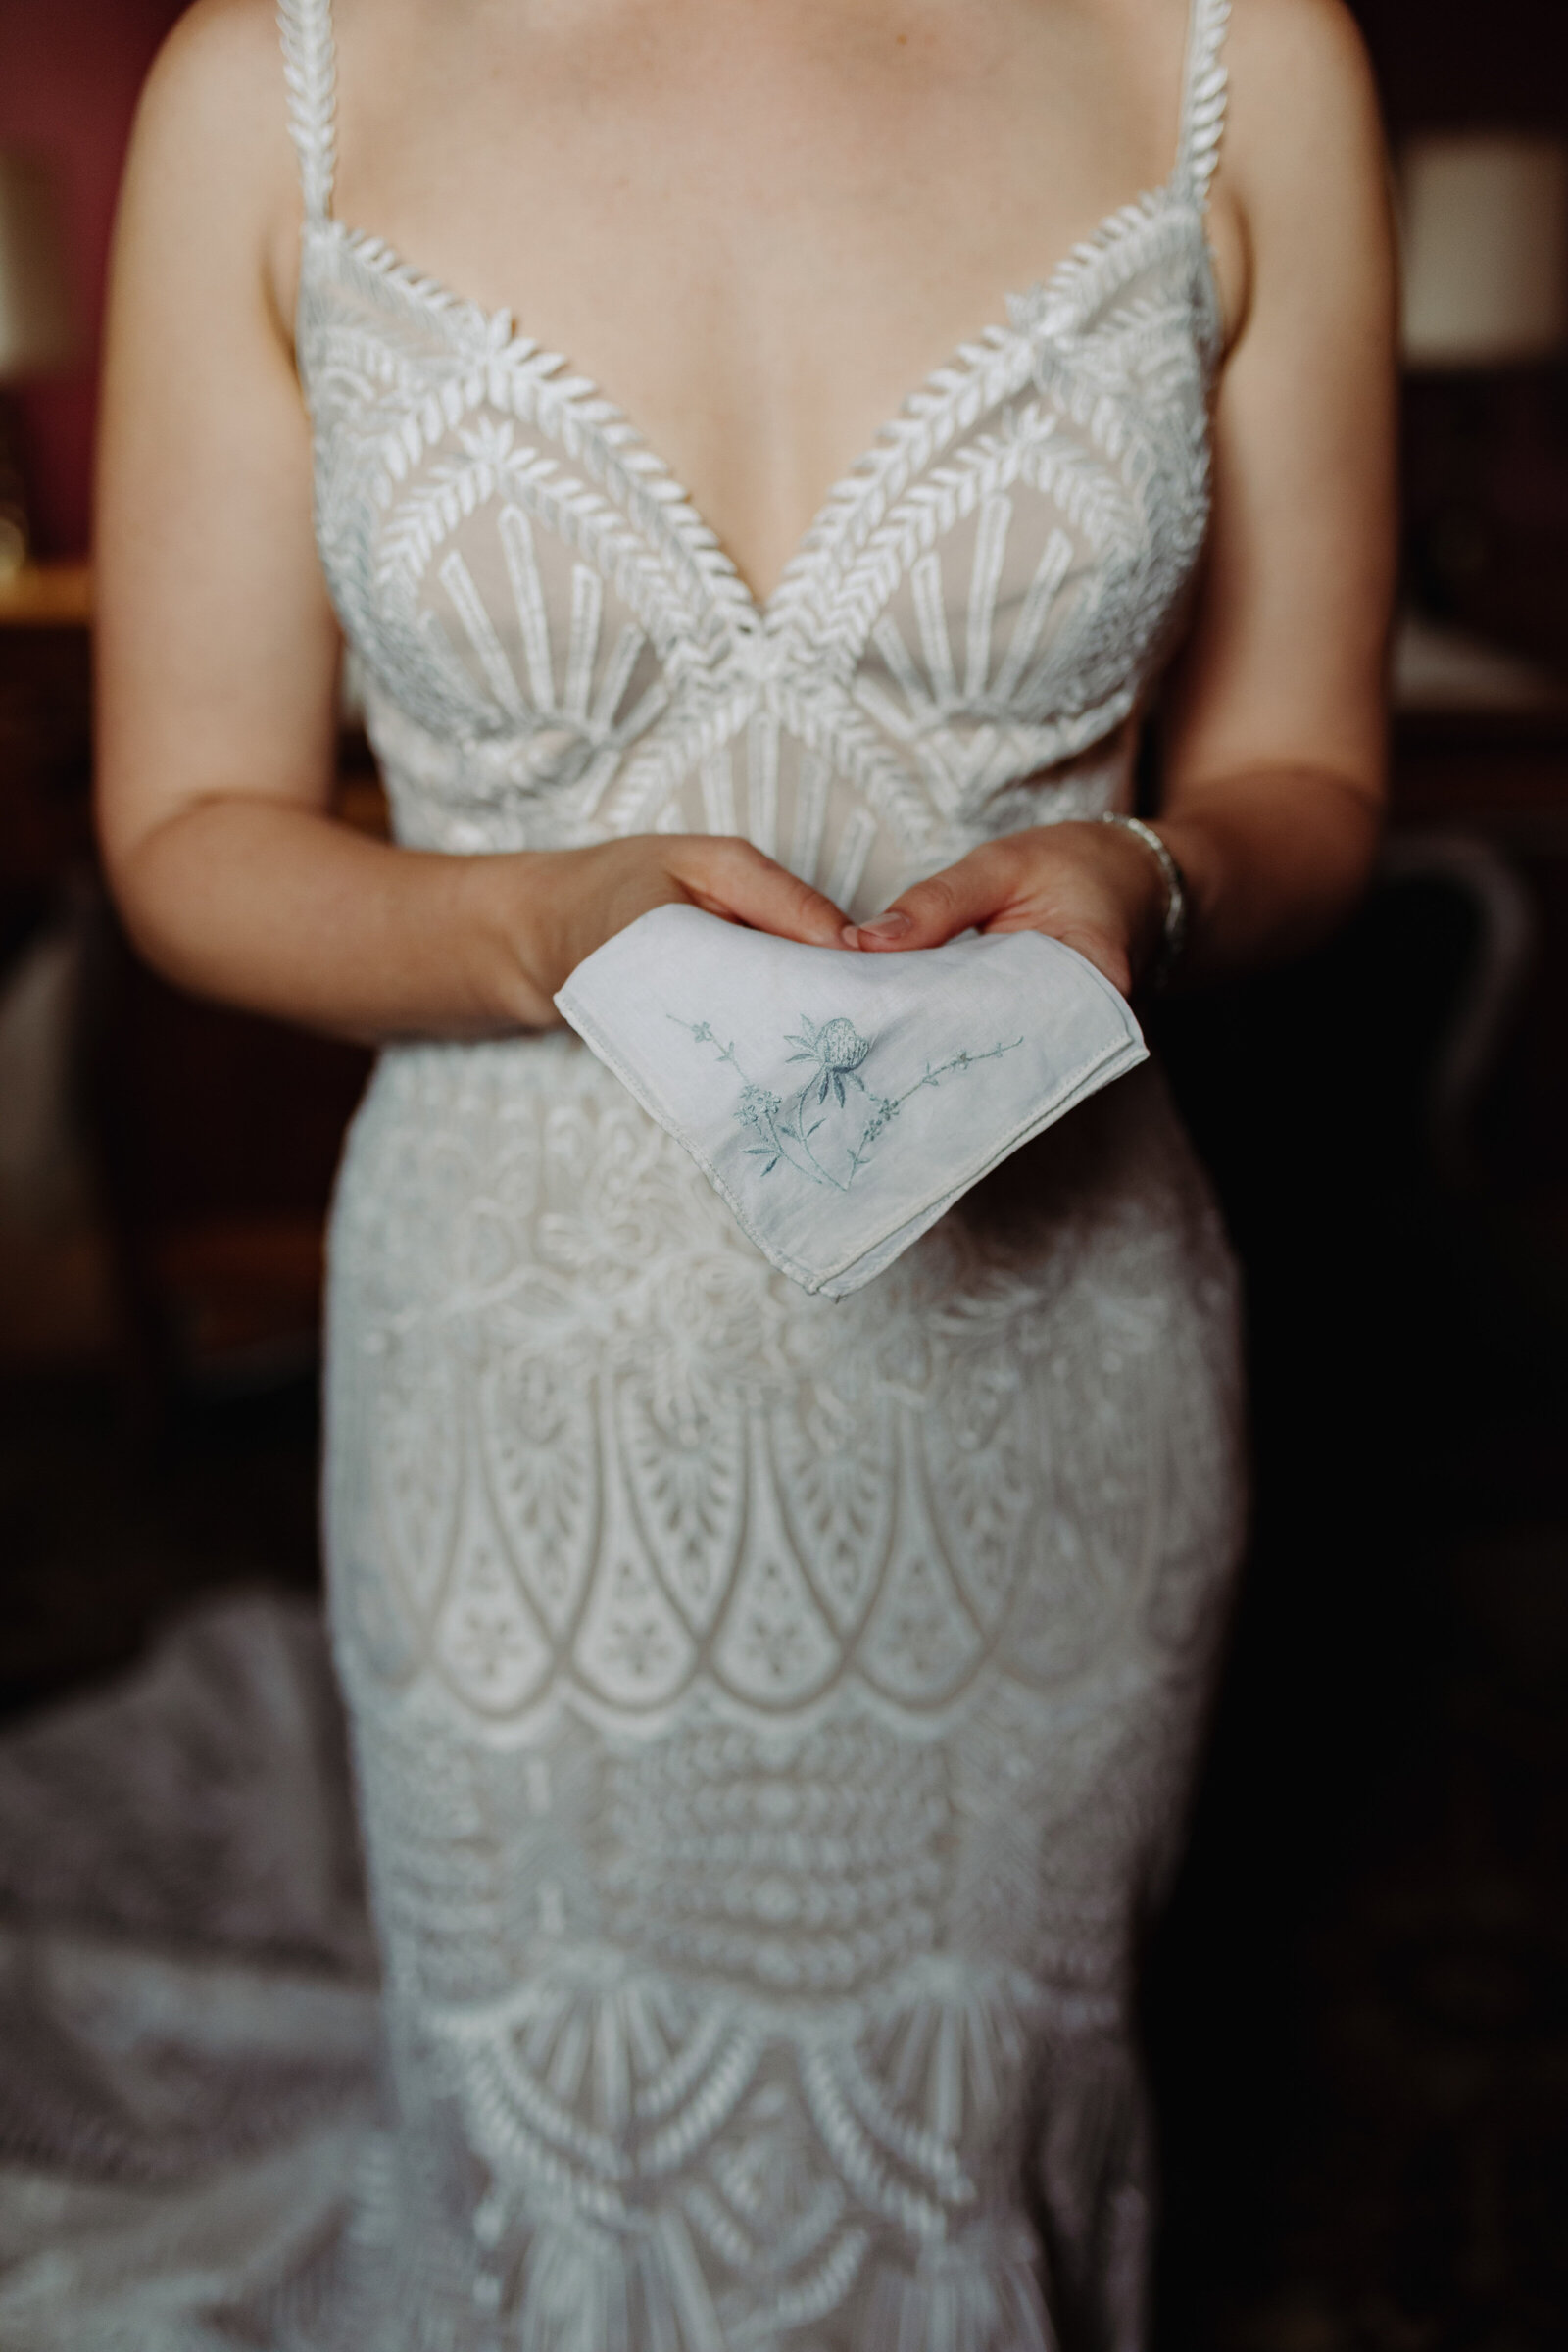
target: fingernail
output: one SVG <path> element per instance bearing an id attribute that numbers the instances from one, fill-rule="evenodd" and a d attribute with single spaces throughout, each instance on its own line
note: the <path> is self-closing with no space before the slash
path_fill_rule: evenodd
<path id="1" fill-rule="evenodd" d="M 840 941 L 843 946 L 853 949 L 858 947 L 859 936 L 858 926 L 846 922 L 841 928 Z"/>
<path id="2" fill-rule="evenodd" d="M 881 944 L 888 944 L 906 935 L 912 926 L 911 919 L 907 914 L 896 911 L 885 914 L 870 923 L 858 926 L 860 939 L 868 939 Z"/>

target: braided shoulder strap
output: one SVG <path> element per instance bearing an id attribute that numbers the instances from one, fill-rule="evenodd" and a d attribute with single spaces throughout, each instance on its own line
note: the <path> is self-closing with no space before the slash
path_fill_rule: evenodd
<path id="1" fill-rule="evenodd" d="M 1230 0 L 1193 0 L 1186 73 L 1178 171 L 1199 210 L 1205 208 L 1224 130 L 1228 81 L 1222 51 L 1230 15 Z"/>
<path id="2" fill-rule="evenodd" d="M 330 0 L 278 0 L 278 19 L 288 95 L 290 130 L 298 153 L 307 217 L 315 220 L 330 216 L 335 161 L 335 64 Z"/>

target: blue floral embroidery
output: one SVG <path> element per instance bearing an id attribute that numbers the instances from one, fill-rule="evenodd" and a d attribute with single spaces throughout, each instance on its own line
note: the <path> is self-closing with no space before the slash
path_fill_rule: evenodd
<path id="1" fill-rule="evenodd" d="M 816 1028 L 806 1015 L 802 1016 L 802 1034 L 788 1036 L 786 1042 L 799 1046 L 802 1051 L 788 1057 L 792 1061 L 813 1061 L 821 1073 L 816 1102 L 825 1104 L 830 1087 L 841 1109 L 846 1103 L 845 1079 L 865 1092 L 858 1070 L 871 1051 L 871 1042 L 858 1034 L 848 1020 L 839 1016 Z"/>
<path id="2" fill-rule="evenodd" d="M 757 1138 L 746 1153 L 765 1162 L 760 1173 L 769 1176 L 781 1161 L 810 1182 L 848 1192 L 890 1122 L 913 1095 L 952 1074 L 1004 1054 L 1022 1043 L 1021 1038 L 996 1044 L 983 1052 L 963 1051 L 923 1073 L 898 1095 L 874 1095 L 860 1074 L 877 1042 L 860 1035 L 850 1020 L 839 1015 L 818 1025 L 803 1014 L 799 1033 L 787 1034 L 785 1042 L 799 1049 L 787 1060 L 810 1064 L 810 1074 L 789 1101 L 746 1076 L 732 1043 L 723 1044 L 707 1021 L 692 1023 L 670 1015 L 699 1044 L 710 1045 L 735 1071 L 742 1087 L 734 1117 Z M 850 1108 L 849 1087 L 865 1097 L 866 1116 L 856 1134 L 835 1120 L 833 1112 Z"/>

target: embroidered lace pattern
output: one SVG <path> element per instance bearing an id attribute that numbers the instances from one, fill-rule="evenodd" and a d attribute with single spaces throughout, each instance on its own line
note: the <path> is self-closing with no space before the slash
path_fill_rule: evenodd
<path id="1" fill-rule="evenodd" d="M 319 1660 L 254 1612 L 202 1637 L 245 1700 L 207 1723 L 255 1838 L 287 1753 L 294 1786 L 261 1891 L 197 1840 L 169 1917 L 127 1912 L 121 1934 L 200 1933 L 222 1953 L 121 1992 L 121 2038 L 169 2052 L 159 2111 L 144 2054 L 136 2114 L 68 2195 L 83 2079 L 127 2114 L 129 2059 L 105 2055 L 112 1966 L 58 1926 L 87 1896 L 51 1879 L 28 1995 L 64 2057 L 12 2244 L 74 2238 L 0 2283 L 6 2344 L 407 2352 L 1137 2352 L 1148 2219 L 1147 2140 L 1129 2017 L 1135 1928 L 1168 1867 L 1239 1521 L 1235 1300 L 1228 1253 L 1154 1073 L 1129 1077 L 1001 1168 L 881 1278 L 837 1306 L 771 1272 L 685 1155 L 570 1037 L 387 1052 L 349 1141 L 333 1227 L 327 1500 L 333 1640 L 353 1739 L 382 1989 L 373 2011 L 347 1868 L 302 1828 L 333 1774 L 254 1726 L 320 1717 Z M 459 852 L 574 845 L 652 828 L 742 833 L 859 912 L 990 834 L 1127 804 L 1136 719 L 1169 644 L 1207 521 L 1209 392 L 1219 340 L 1203 216 L 1223 112 L 1223 0 L 1196 0 L 1178 166 L 933 374 L 831 494 L 768 603 L 756 603 L 686 496 L 622 414 L 565 362 L 333 218 L 333 66 L 328 0 L 282 0 L 285 64 L 307 200 L 297 350 L 315 430 L 318 539 L 404 842 Z M 871 1042 L 836 1021 L 802 1037 L 804 1106 L 872 1117 Z M 0 1759 L 0 1800 L 19 1821 L 108 1750 L 102 1723 Z M 225 2109 L 173 2144 L 158 2128 L 212 2073 L 274 2087 L 248 2132 Z M 367 2052 L 377 2014 L 387 2064 L 378 2111 Z M 203 1987 L 206 2077 L 192 2052 L 191 1984 Z M 770 1151 L 787 1105 L 744 1106 Z M 256 1922 L 292 1922 L 264 1966 Z"/>
<path id="2" fill-rule="evenodd" d="M 1160 662 L 1205 527 L 1208 494 L 1207 394 L 1219 338 L 1203 214 L 1221 125 L 1223 0 L 1197 0 L 1181 154 L 1170 181 L 1124 208 L 920 387 L 827 498 L 766 606 L 758 606 L 679 484 L 601 389 L 500 314 L 463 300 L 332 216 L 331 56 L 322 0 L 286 0 L 291 84 L 308 199 L 297 349 L 317 426 L 319 545 L 335 600 L 363 667 L 370 724 L 404 840 L 453 850 L 566 846 L 647 829 L 743 833 L 858 913 L 987 835 L 1051 817 L 1094 813 L 1126 794 L 1132 717 Z"/>

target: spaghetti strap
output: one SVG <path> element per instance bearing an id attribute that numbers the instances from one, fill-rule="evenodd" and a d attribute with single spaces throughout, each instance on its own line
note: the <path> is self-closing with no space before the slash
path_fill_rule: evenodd
<path id="1" fill-rule="evenodd" d="M 1189 34 L 1180 139 L 1175 178 L 1186 189 L 1200 212 L 1205 209 L 1224 130 L 1228 78 L 1222 52 L 1230 15 L 1230 0 L 1193 0 Z"/>
<path id="2" fill-rule="evenodd" d="M 311 220 L 330 218 L 335 163 L 335 62 L 330 0 L 278 0 L 277 12 L 288 95 L 290 128 L 299 159 L 306 213 Z"/>

